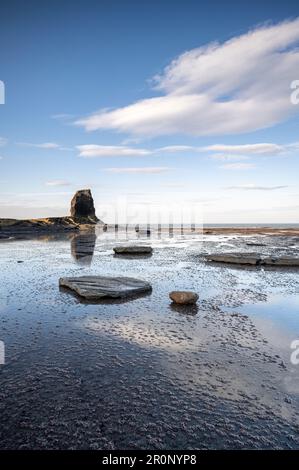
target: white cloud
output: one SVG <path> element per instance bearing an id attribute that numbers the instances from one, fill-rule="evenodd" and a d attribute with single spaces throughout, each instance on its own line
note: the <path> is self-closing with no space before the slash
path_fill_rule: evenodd
<path id="1" fill-rule="evenodd" d="M 220 44 L 216 42 L 185 52 L 169 64 L 161 75 L 154 77 L 156 87 L 163 95 L 158 97 L 144 99 L 127 106 L 113 110 L 104 109 L 94 114 L 78 120 L 76 124 L 82 126 L 87 130 L 110 129 L 135 135 L 158 135 L 180 133 L 196 135 L 212 135 L 244 133 L 271 126 L 284 120 L 294 113 L 298 112 L 298 108 L 290 103 L 290 83 L 297 77 L 299 65 L 299 52 L 297 48 L 299 40 L 299 18 L 274 25 L 262 26 Z"/>
<path id="2" fill-rule="evenodd" d="M 0 146 L 5 146 L 7 143 L 7 139 L 2 137 L 0 137 Z"/>
<path id="3" fill-rule="evenodd" d="M 104 157 L 129 156 L 141 156 L 150 155 L 152 152 L 149 150 L 138 148 L 132 148 L 125 146 L 96 145 L 80 145 L 76 148 L 80 151 L 79 156 L 87 158 Z"/>
<path id="4" fill-rule="evenodd" d="M 299 142 L 294 142 L 292 143 L 291 143 L 287 145 L 287 149 L 291 150 L 292 151 L 298 151 L 299 149 Z"/>
<path id="5" fill-rule="evenodd" d="M 47 186 L 54 187 L 69 186 L 71 184 L 68 181 L 64 180 L 50 180 L 52 181 L 48 181 L 45 183 Z"/>
<path id="6" fill-rule="evenodd" d="M 170 171 L 172 169 L 168 167 L 129 167 L 125 168 L 119 167 L 115 167 L 117 168 L 106 168 L 106 171 L 114 173 L 121 173 L 142 174 L 158 174 Z"/>
<path id="7" fill-rule="evenodd" d="M 227 187 L 224 189 L 231 190 L 241 190 L 248 191 L 252 190 L 257 191 L 270 191 L 288 188 L 288 186 L 287 185 L 275 186 L 260 186 L 253 184 L 249 184 L 245 185 L 240 185 Z"/>
<path id="8" fill-rule="evenodd" d="M 39 143 L 35 143 L 19 142 L 21 143 L 17 143 L 17 145 L 28 147 L 30 147 L 42 149 L 55 149 L 60 148 L 60 145 L 56 143 L 51 142 Z"/>
<path id="9" fill-rule="evenodd" d="M 172 146 L 167 146 L 156 149 L 156 152 L 175 152 L 181 152 L 192 151 L 196 151 L 199 149 L 196 147 L 184 145 L 170 145 Z"/>
<path id="10" fill-rule="evenodd" d="M 257 166 L 255 164 L 251 163 L 243 163 L 239 162 L 241 163 L 230 163 L 222 165 L 219 168 L 227 170 L 248 170 L 253 169 Z"/>
<path id="11" fill-rule="evenodd" d="M 210 157 L 222 160 L 240 160 L 250 158 L 246 155 L 254 155 L 269 156 L 282 155 L 299 149 L 298 143 L 280 145 L 273 143 L 256 143 L 254 144 L 231 145 L 217 144 L 204 147 L 184 145 L 173 145 L 152 149 L 134 147 L 130 147 L 122 145 L 102 145 L 90 144 L 80 145 L 76 147 L 79 151 L 79 156 L 87 158 L 104 157 L 133 156 L 138 156 L 157 155 L 161 153 L 211 153 Z M 66 150 L 73 150 L 68 148 L 62 148 Z"/>
<path id="12" fill-rule="evenodd" d="M 20 146 L 49 150 L 54 150 L 69 151 L 73 151 L 74 149 L 70 147 L 66 147 L 54 142 L 35 143 L 25 142 L 17 142 L 16 144 Z"/>
<path id="13" fill-rule="evenodd" d="M 226 152 L 238 154 L 244 154 L 244 153 L 252 155 L 274 155 L 282 153 L 286 151 L 286 147 L 282 145 L 278 145 L 273 143 L 257 143 L 255 144 L 231 145 L 217 144 L 204 147 L 200 150 L 206 151 L 219 152 Z"/>

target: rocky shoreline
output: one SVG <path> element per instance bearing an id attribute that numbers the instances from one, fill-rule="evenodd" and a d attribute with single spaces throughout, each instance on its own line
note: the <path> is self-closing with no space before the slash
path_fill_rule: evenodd
<path id="1" fill-rule="evenodd" d="M 71 201 L 71 207 L 69 216 L 18 220 L 20 219 L 0 219 L 0 239 L 7 239 L 13 236 L 23 234 L 35 234 L 51 232 L 60 232 L 85 230 L 95 226 L 97 224 L 104 224 L 96 217 L 94 204 L 90 189 L 76 191 Z"/>

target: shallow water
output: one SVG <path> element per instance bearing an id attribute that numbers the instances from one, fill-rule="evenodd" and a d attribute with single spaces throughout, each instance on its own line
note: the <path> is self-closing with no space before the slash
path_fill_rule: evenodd
<path id="1" fill-rule="evenodd" d="M 290 341 L 299 338 L 298 294 L 299 290 L 299 270 L 281 269 L 241 268 L 205 263 L 204 254 L 218 251 L 252 251 L 245 241 L 261 240 L 261 237 L 200 236 L 190 234 L 156 237 L 140 237 L 138 241 L 155 247 L 152 257 L 114 257 L 112 247 L 135 235 L 107 233 L 85 234 L 0 242 L 0 264 L 2 275 L 0 287 L 0 339 L 5 342 L 6 364 L 0 367 L 0 448 L 151 448 L 195 449 L 202 448 L 299 448 L 298 425 L 299 367 L 290 363 Z M 115 301 L 86 304 L 67 291 L 58 289 L 58 278 L 79 275 L 126 275 L 150 281 L 153 287 L 152 293 L 126 302 Z M 297 253 L 296 239 L 281 237 L 262 237 L 266 246 L 255 248 L 265 254 Z M 170 304 L 168 292 L 181 289 L 195 290 L 200 297 L 197 307 L 179 308 Z"/>

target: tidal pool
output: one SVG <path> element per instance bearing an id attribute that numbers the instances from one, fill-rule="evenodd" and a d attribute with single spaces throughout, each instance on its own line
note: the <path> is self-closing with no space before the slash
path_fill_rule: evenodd
<path id="1" fill-rule="evenodd" d="M 140 238 L 138 242 L 150 243 L 155 248 L 151 257 L 114 257 L 112 248 L 115 244 L 131 238 L 126 234 L 99 233 L 62 236 L 0 242 L 0 265 L 2 276 L 0 287 L 0 340 L 5 342 L 6 362 L 0 368 L 0 449 L 172 449 L 299 448 L 299 419 L 297 379 L 299 368 L 290 363 L 290 340 L 299 336 L 298 296 L 299 290 L 299 271 L 287 269 L 234 268 L 205 262 L 204 254 L 214 251 L 251 251 L 246 242 L 250 237 L 182 236 Z M 143 279 L 152 283 L 152 293 L 126 302 L 114 301 L 89 304 L 58 287 L 58 279 L 63 276 L 96 275 L 124 275 Z M 195 290 L 199 295 L 198 305 L 189 309 L 175 307 L 170 303 L 168 292 L 180 289 Z M 291 237 L 263 237 L 263 253 L 276 253 L 297 250 Z M 270 326 L 275 332 L 275 336 L 269 334 Z"/>

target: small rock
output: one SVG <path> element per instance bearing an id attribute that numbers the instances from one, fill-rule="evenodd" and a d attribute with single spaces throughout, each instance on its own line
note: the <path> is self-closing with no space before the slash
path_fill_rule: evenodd
<path id="1" fill-rule="evenodd" d="M 172 301 L 177 304 L 195 304 L 199 297 L 197 293 L 190 291 L 173 291 L 171 292 L 170 292 L 169 296 Z"/>

